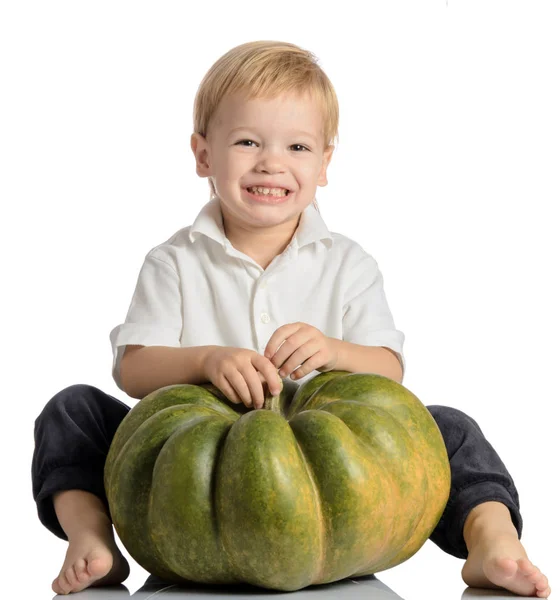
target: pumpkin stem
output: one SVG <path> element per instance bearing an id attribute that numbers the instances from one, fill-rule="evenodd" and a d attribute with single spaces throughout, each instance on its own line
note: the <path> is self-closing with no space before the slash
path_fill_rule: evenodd
<path id="1" fill-rule="evenodd" d="M 280 383 L 280 393 L 276 396 L 271 394 L 270 390 L 268 385 L 266 385 L 266 392 L 264 397 L 264 401 L 263 410 L 269 410 L 281 414 L 280 399 L 283 387 L 283 383 L 281 378 L 278 374 L 278 378 Z"/>

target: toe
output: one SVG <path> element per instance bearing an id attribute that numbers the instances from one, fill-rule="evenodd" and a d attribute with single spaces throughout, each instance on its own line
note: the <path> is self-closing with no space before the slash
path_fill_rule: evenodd
<path id="1" fill-rule="evenodd" d="M 73 566 L 72 566 L 67 569 L 66 568 L 65 575 L 67 580 L 70 586 L 70 591 L 74 590 L 78 583 L 78 581 Z"/>
<path id="2" fill-rule="evenodd" d="M 520 570 L 525 576 L 529 576 L 533 575 L 537 571 L 539 571 L 537 567 L 531 563 L 528 559 L 523 558 L 518 560 L 518 565 Z"/>
<path id="3" fill-rule="evenodd" d="M 65 595 L 71 592 L 71 585 L 67 580 L 65 573 L 62 573 L 58 578 L 58 585 L 61 589 L 61 593 Z"/>
<path id="4" fill-rule="evenodd" d="M 87 564 L 87 570 L 91 577 L 99 578 L 105 575 L 110 571 L 111 567 L 111 559 L 106 557 L 100 557 L 93 554 L 88 557 Z"/>
<path id="5" fill-rule="evenodd" d="M 75 562 L 74 568 L 76 576 L 77 581 L 81 584 L 86 583 L 89 578 L 86 567 L 86 562 L 84 559 L 80 559 Z"/>
<path id="6" fill-rule="evenodd" d="M 63 595 L 65 594 L 59 583 L 59 579 L 57 576 L 57 578 L 53 580 L 51 588 L 56 594 Z"/>
<path id="7" fill-rule="evenodd" d="M 527 577 L 528 581 L 529 581 L 537 586 L 542 580 L 544 576 L 537 568 L 537 571 L 531 575 Z"/>

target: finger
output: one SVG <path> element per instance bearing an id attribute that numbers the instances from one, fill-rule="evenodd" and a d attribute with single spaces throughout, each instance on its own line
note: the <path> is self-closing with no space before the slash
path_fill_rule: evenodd
<path id="1" fill-rule="evenodd" d="M 256 355 L 253 365 L 258 372 L 259 377 L 262 383 L 266 383 L 271 394 L 276 395 L 280 394 L 282 388 L 282 384 L 276 368 L 274 366 L 271 361 L 260 355 Z"/>
<path id="2" fill-rule="evenodd" d="M 289 336 L 293 335 L 303 324 L 298 322 L 294 323 L 286 324 L 280 327 L 274 332 L 266 346 L 264 353 L 265 357 L 270 359 L 275 355 L 279 348 Z"/>
<path id="3" fill-rule="evenodd" d="M 219 382 L 219 385 L 217 386 L 230 401 L 235 404 L 239 404 L 242 403 L 242 399 L 238 394 L 224 374 Z"/>
<path id="4" fill-rule="evenodd" d="M 243 370 L 242 374 L 247 384 L 250 395 L 250 401 L 254 409 L 260 409 L 264 404 L 264 395 L 263 384 L 259 377 L 259 373 L 252 364 L 248 364 L 246 369 Z"/>
<path id="5" fill-rule="evenodd" d="M 251 407 L 252 403 L 251 394 L 248 386 L 244 376 L 239 370 L 235 370 L 227 375 L 229 381 L 232 386 L 240 399 L 247 407 Z"/>
<path id="6" fill-rule="evenodd" d="M 313 355 L 320 351 L 321 345 L 316 341 L 312 340 L 303 344 L 296 349 L 281 366 L 278 374 L 282 377 L 286 377 L 288 376 Z"/>
<path id="7" fill-rule="evenodd" d="M 271 362 L 278 368 L 282 367 L 285 363 L 296 351 L 307 343 L 311 342 L 314 338 L 313 332 L 308 329 L 302 329 L 289 336 L 271 359 Z"/>
<path id="8" fill-rule="evenodd" d="M 321 367 L 325 362 L 325 354 L 320 350 L 311 356 L 306 360 L 297 368 L 290 375 L 291 379 L 296 380 L 301 378 L 315 370 Z"/>
<path id="9" fill-rule="evenodd" d="M 264 397 L 264 387 L 265 385 L 273 396 L 279 394 L 282 388 L 282 383 L 277 370 L 271 362 L 263 356 L 259 354 L 255 354 L 254 360 L 252 362 L 257 374 L 263 388 L 263 399 Z"/>

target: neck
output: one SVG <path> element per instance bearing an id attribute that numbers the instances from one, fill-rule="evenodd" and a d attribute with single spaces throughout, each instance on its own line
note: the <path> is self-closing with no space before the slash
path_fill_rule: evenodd
<path id="1" fill-rule="evenodd" d="M 290 243 L 297 228 L 299 223 L 299 219 L 285 223 L 273 228 L 268 228 L 254 229 L 243 225 L 230 222 L 230 220 L 224 217 L 222 210 L 224 233 L 234 248 L 252 258 L 265 269 L 275 257 L 283 252 Z"/>

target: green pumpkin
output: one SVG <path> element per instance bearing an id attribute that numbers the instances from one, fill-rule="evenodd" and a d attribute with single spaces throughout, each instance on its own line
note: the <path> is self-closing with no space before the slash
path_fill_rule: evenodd
<path id="1" fill-rule="evenodd" d="M 450 489 L 450 467 L 441 433 L 430 413 L 415 395 L 394 380 L 375 374 L 332 371 L 317 375 L 300 386 L 286 378 L 281 394 L 272 398 L 267 393 L 264 409 L 256 410 L 232 403 L 213 385 L 171 385 L 152 392 L 131 409 L 116 432 L 105 465 L 105 486 L 115 529 L 129 553 L 145 570 L 168 581 L 219 584 L 247 583 L 265 588 L 288 591 L 386 570 L 408 559 L 425 543 L 443 513 Z"/>

